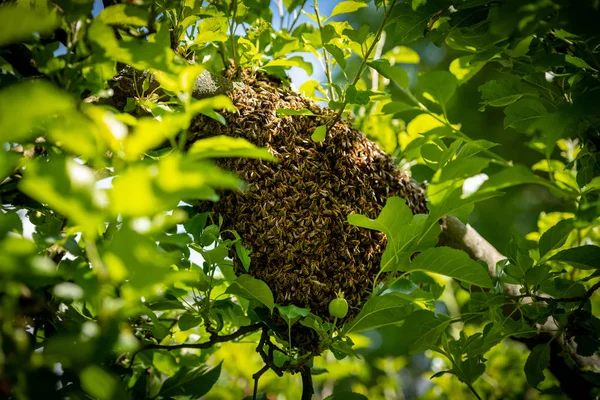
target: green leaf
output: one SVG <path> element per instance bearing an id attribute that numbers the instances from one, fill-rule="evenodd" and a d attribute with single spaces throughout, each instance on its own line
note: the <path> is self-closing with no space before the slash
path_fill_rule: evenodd
<path id="1" fill-rule="evenodd" d="M 413 106 L 401 101 L 394 101 L 384 105 L 382 108 L 382 113 L 387 114 L 393 114 L 417 109 L 417 107 Z"/>
<path id="2" fill-rule="evenodd" d="M 598 177 L 595 177 L 588 183 L 586 185 L 583 189 L 582 193 L 585 194 L 600 190 L 600 176 L 596 176 Z"/>
<path id="3" fill-rule="evenodd" d="M 321 125 L 317 127 L 316 127 L 314 131 L 311 136 L 311 139 L 315 142 L 321 142 L 325 140 L 326 134 L 326 125 Z"/>
<path id="4" fill-rule="evenodd" d="M 75 108 L 75 103 L 72 97 L 46 81 L 40 80 L 30 80 L 8 86 L 0 91 L 0 142 L 20 142 L 43 132 L 36 132 L 35 128 L 43 126 L 58 114 L 73 112 Z"/>
<path id="5" fill-rule="evenodd" d="M 494 107 L 503 107 L 513 103 L 521 98 L 524 94 L 519 82 L 512 80 L 491 80 L 480 86 L 478 89 L 481 93 L 482 103 L 484 106 L 488 105 Z"/>
<path id="6" fill-rule="evenodd" d="M 311 309 L 307 308 L 301 308 L 294 305 L 283 306 L 277 305 L 277 309 L 282 317 L 288 324 L 290 326 L 300 319 L 309 315 Z"/>
<path id="7" fill-rule="evenodd" d="M 251 255 L 251 250 L 245 247 L 243 243 L 241 238 L 237 232 L 233 231 L 235 238 L 236 236 L 236 241 L 234 245 L 237 254 L 239 259 L 243 266 L 245 271 L 248 272 L 250 267 L 251 262 L 250 253 Z"/>
<path id="8" fill-rule="evenodd" d="M 376 219 L 371 219 L 361 214 L 351 214 L 346 218 L 350 224 L 383 232 L 386 234 L 388 242 L 381 263 L 381 271 L 393 271 L 404 267 L 408 262 L 409 258 L 414 252 L 423 250 L 436 244 L 438 229 L 430 229 L 427 233 L 428 217 L 424 213 L 413 216 L 404 199 L 397 197 L 392 197 L 387 200 L 386 204 Z"/>
<path id="9" fill-rule="evenodd" d="M 369 399 L 365 396 L 359 393 L 351 392 L 341 391 L 333 394 L 325 398 L 325 400 L 367 400 Z"/>
<path id="10" fill-rule="evenodd" d="M 349 85 L 346 91 L 346 95 L 345 99 L 348 104 L 353 104 L 364 105 L 368 104 L 370 99 L 368 91 L 361 90 L 357 90 L 355 85 Z"/>
<path id="11" fill-rule="evenodd" d="M 111 374 L 100 367 L 95 365 L 89 365 L 79 374 L 82 388 L 92 397 L 101 400 L 107 400 L 127 398 L 121 390 L 119 383 L 116 377 Z"/>
<path id="12" fill-rule="evenodd" d="M 240 157 L 258 159 L 262 159 L 272 161 L 279 161 L 265 148 L 259 148 L 245 139 L 221 135 L 199 140 L 193 143 L 188 152 L 193 159 L 217 158 L 226 157 Z"/>
<path id="13" fill-rule="evenodd" d="M 546 109 L 542 103 L 534 99 L 521 99 L 505 108 L 504 112 L 506 116 L 504 120 L 504 125 L 505 129 L 511 127 L 519 131 L 527 132 L 534 121 L 547 114 Z"/>
<path id="14" fill-rule="evenodd" d="M 171 253 L 164 252 L 150 237 L 141 235 L 127 226 L 114 233 L 110 241 L 105 241 L 99 250 L 102 259 L 111 280 L 116 283 L 127 281 L 123 286 L 123 292 L 137 300 L 141 296 L 151 297 L 157 295 L 153 288 L 157 285 L 167 284 L 171 278 L 178 276 L 172 271 L 171 266 L 176 260 L 176 256 Z"/>
<path id="15" fill-rule="evenodd" d="M 186 366 L 181 367 L 176 374 L 166 379 L 161 388 L 158 395 L 164 398 L 176 396 L 185 396 L 191 398 L 199 398 L 208 393 L 219 378 L 221 372 L 222 362 L 215 367 L 211 368 L 205 365 L 203 365 L 193 368 Z"/>
<path id="16" fill-rule="evenodd" d="M 295 116 L 299 115 L 304 116 L 317 116 L 313 112 L 305 108 L 298 110 L 293 109 L 277 108 L 276 113 L 277 117 L 291 116 Z"/>
<path id="17" fill-rule="evenodd" d="M 423 96 L 429 100 L 441 105 L 444 107 L 453 96 L 458 86 L 458 81 L 456 77 L 449 72 L 445 71 L 435 71 L 431 72 L 427 72 L 420 75 L 418 81 L 419 86 L 423 92 Z"/>
<path id="18" fill-rule="evenodd" d="M 404 68 L 396 66 L 392 66 L 388 60 L 384 59 L 379 59 L 369 62 L 368 65 L 370 66 L 386 78 L 392 80 L 399 88 L 407 89 L 409 81 L 408 74 Z"/>
<path id="19" fill-rule="evenodd" d="M 355 333 L 397 323 L 405 319 L 414 309 L 413 305 L 407 300 L 395 293 L 392 293 L 372 298 L 365 303 L 360 313 L 344 327 L 344 333 L 347 334 L 354 332 Z"/>
<path id="20" fill-rule="evenodd" d="M 474 76 L 485 66 L 486 62 L 484 61 L 473 61 L 474 55 L 467 55 L 454 59 L 451 63 L 449 67 L 449 71 L 455 76 L 458 81 L 458 84 L 461 85 L 465 83 Z"/>
<path id="21" fill-rule="evenodd" d="M 391 65 L 400 64 L 420 64 L 420 57 L 418 52 L 411 48 L 406 46 L 397 46 L 384 54 L 383 58 L 389 60 Z"/>
<path id="22" fill-rule="evenodd" d="M 546 231 L 541 237 L 539 241 L 539 247 L 540 257 L 543 258 L 547 253 L 564 245 L 569 235 L 574 228 L 574 219 L 566 219 L 559 222 Z"/>
<path id="23" fill-rule="evenodd" d="M 6 151 L 0 151 L 1 156 L 0 157 L 0 183 L 8 176 L 12 173 L 17 166 L 21 157 L 20 155 L 14 152 Z"/>
<path id="24" fill-rule="evenodd" d="M 261 68 L 267 71 L 275 67 L 283 67 L 285 68 L 298 67 L 304 70 L 308 75 L 312 75 L 313 71 L 312 63 L 306 61 L 300 56 L 295 56 L 285 59 L 279 59 L 271 61 Z"/>
<path id="25" fill-rule="evenodd" d="M 550 346 L 547 344 L 539 344 L 533 348 L 529 355 L 525 364 L 524 369 L 528 383 L 536 388 L 539 384 L 545 380 L 544 374 L 543 373 L 544 369 L 548 368 L 550 363 Z"/>
<path id="26" fill-rule="evenodd" d="M 194 44 L 202 44 L 212 42 L 225 42 L 228 38 L 228 19 L 225 17 L 209 17 L 201 20 L 198 26 L 198 33 L 194 41 Z"/>
<path id="27" fill-rule="evenodd" d="M 115 4 L 104 9 L 96 18 L 100 21 L 108 25 L 115 24 L 119 24 L 139 26 L 146 26 L 150 20 L 150 14 L 146 8 L 132 4 Z"/>
<path id="28" fill-rule="evenodd" d="M 95 18 L 89 28 L 88 37 L 94 50 L 101 54 L 114 60 L 130 65 L 136 69 L 141 71 L 149 69 L 162 71 L 176 76 L 185 66 L 175 63 L 175 54 L 170 47 L 170 33 L 168 24 L 160 24 L 158 32 L 149 36 L 148 40 L 141 40 L 124 34 L 120 40 L 118 40 L 112 28 Z"/>
<path id="29" fill-rule="evenodd" d="M 514 166 L 507 168 L 496 174 L 491 176 L 479 189 L 476 193 L 494 192 L 501 189 L 524 184 L 538 184 L 546 186 L 552 186 L 549 182 L 533 173 L 529 168 L 523 165 L 518 164 Z"/>
<path id="30" fill-rule="evenodd" d="M 272 312 L 274 307 L 274 300 L 272 292 L 266 283 L 247 274 L 242 274 L 226 289 L 225 293 L 233 294 L 249 300 L 255 300 L 263 304 Z"/>
<path id="31" fill-rule="evenodd" d="M 398 350 L 400 354 L 414 354 L 428 349 L 436 345 L 440 336 L 449 324 L 451 320 L 446 316 L 442 314 L 435 315 L 433 312 L 426 310 L 418 310 L 406 318 L 403 324 L 396 333 Z"/>
<path id="32" fill-rule="evenodd" d="M 471 142 L 466 143 L 460 148 L 460 152 L 458 154 L 458 158 L 467 158 L 494 147 L 498 146 L 499 144 L 482 139 L 478 139 Z"/>
<path id="33" fill-rule="evenodd" d="M 343 1 L 336 4 L 336 5 L 332 11 L 330 18 L 332 18 L 337 15 L 347 13 L 351 13 L 363 8 L 369 7 L 366 3 L 362 2 L 352 1 Z"/>
<path id="34" fill-rule="evenodd" d="M 46 2 L 39 2 L 37 6 L 31 7 L 24 5 L 28 3 L 35 4 L 30 2 L 20 2 L 17 4 L 11 4 L 7 3 L 0 6 L 0 47 L 31 38 L 35 32 L 44 35 L 52 33 L 60 24 L 60 19 L 57 14 L 57 7 L 46 8 L 40 5 Z M 37 103 L 41 106 L 44 103 Z M 4 120 L 0 117 L 0 121 Z"/>
<path id="35" fill-rule="evenodd" d="M 179 318 L 178 325 L 181 330 L 184 331 L 188 330 L 200 325 L 202 322 L 202 317 L 195 315 L 192 314 L 188 312 L 189 313 L 185 313 Z"/>
<path id="36" fill-rule="evenodd" d="M 79 286 L 71 282 L 63 282 L 56 285 L 53 289 L 53 294 L 58 297 L 65 299 L 74 300 L 81 299 L 84 295 L 83 289 Z"/>
<path id="37" fill-rule="evenodd" d="M 465 252 L 447 247 L 437 247 L 428 249 L 416 256 L 412 262 L 408 265 L 407 271 L 423 271 L 435 273 L 451 277 L 460 281 L 486 288 L 492 288 L 493 285 L 486 268 L 479 263 L 471 259 Z"/>
<path id="38" fill-rule="evenodd" d="M 576 268 L 583 269 L 596 269 L 600 268 L 600 247 L 593 245 L 583 245 L 585 246 L 576 247 L 564 250 L 561 251 L 549 258 L 550 261 L 561 261 L 569 264 Z"/>
<path id="39" fill-rule="evenodd" d="M 331 54 L 337 63 L 341 68 L 343 71 L 346 67 L 346 59 L 344 53 L 340 48 L 335 45 L 327 43 L 322 46 Z"/>
<path id="40" fill-rule="evenodd" d="M 415 10 L 414 10 L 409 2 L 403 2 L 395 7 L 393 15 L 395 23 L 395 34 L 392 36 L 396 44 L 406 44 L 415 41 L 424 37 L 424 33 L 428 23 L 434 13 L 439 11 L 435 5 L 424 5 Z"/>
<path id="41" fill-rule="evenodd" d="M 80 226 L 82 232 L 91 238 L 95 237 L 104 221 L 103 213 L 101 209 L 105 204 L 106 199 L 105 195 L 95 188 L 94 172 L 87 166 L 79 164 L 73 160 L 55 159 L 46 162 L 42 159 L 38 159 L 28 164 L 23 178 L 19 183 L 20 190 L 40 202 L 47 204 L 52 208 L 71 219 L 74 223 Z"/>

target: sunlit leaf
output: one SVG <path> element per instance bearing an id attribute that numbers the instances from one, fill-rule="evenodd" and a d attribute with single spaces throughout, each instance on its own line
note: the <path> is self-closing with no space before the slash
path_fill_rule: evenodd
<path id="1" fill-rule="evenodd" d="M 28 139 L 34 135 L 43 133 L 43 129 L 36 130 L 36 128 L 42 128 L 57 115 L 75 110 L 75 103 L 73 98 L 48 82 L 40 80 L 28 80 L 0 90 L 0 142 L 17 142 Z"/>
<path id="2" fill-rule="evenodd" d="M 106 24 L 121 24 L 139 26 L 146 26 L 150 21 L 150 16 L 148 10 L 144 7 L 133 4 L 114 4 L 108 7 L 107 7 L 99 13 L 96 19 Z"/>
<path id="3" fill-rule="evenodd" d="M 463 282 L 486 288 L 492 288 L 492 282 L 486 267 L 470 258 L 465 252 L 445 247 L 437 247 L 428 249 L 417 255 L 411 263 L 407 266 L 407 271 L 415 271 L 419 270 L 448 276 Z"/>
<path id="4" fill-rule="evenodd" d="M 539 245 L 540 257 L 543 257 L 547 253 L 562 246 L 566 241 L 569 235 L 574 228 L 573 219 L 567 219 L 559 222 L 554 226 L 547 230 L 540 238 Z"/>
<path id="5" fill-rule="evenodd" d="M 40 5 L 44 2 L 39 2 L 37 6 L 33 7 L 29 7 L 25 1 L 18 4 L 5 3 L 0 6 L 0 46 L 2 46 L 33 37 L 34 32 L 42 35 L 50 33 L 60 25 L 60 19 L 57 14 L 57 9 L 53 7 L 49 9 Z"/>
<path id="6" fill-rule="evenodd" d="M 26 173 L 19 186 L 21 190 L 42 203 L 46 203 L 52 208 L 70 218 L 75 224 L 79 225 L 83 232 L 91 237 L 96 237 L 99 227 L 104 222 L 102 208 L 106 206 L 107 200 L 104 194 L 95 188 L 95 180 L 93 172 L 89 167 L 79 164 L 73 160 L 57 159 L 46 161 L 40 159 L 27 164 Z"/>
<path id="7" fill-rule="evenodd" d="M 394 293 L 391 293 L 380 296 L 374 297 L 367 301 L 358 315 L 344 327 L 344 331 L 347 335 L 352 332 L 359 332 L 397 323 L 403 320 L 414 311 L 414 307 L 409 301 Z"/>
<path id="8" fill-rule="evenodd" d="M 360 9 L 368 6 L 365 2 L 349 1 L 341 1 L 336 4 L 332 12 L 330 17 L 332 18 L 337 15 L 342 14 L 348 13 L 352 13 Z"/>
<path id="9" fill-rule="evenodd" d="M 239 157 L 261 159 L 272 161 L 279 161 L 265 148 L 260 148 L 242 138 L 235 138 L 227 136 L 216 136 L 199 140 L 190 147 L 189 152 L 193 159 L 230 157 Z M 305 114 L 297 114 L 300 115 L 307 115 Z"/>
<path id="10" fill-rule="evenodd" d="M 325 140 L 326 134 L 326 125 L 320 125 L 314 130 L 311 136 L 311 139 L 315 142 L 321 142 Z"/>

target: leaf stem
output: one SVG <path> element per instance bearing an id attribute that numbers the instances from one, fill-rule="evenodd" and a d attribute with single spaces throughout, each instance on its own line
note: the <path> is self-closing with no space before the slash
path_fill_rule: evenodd
<path id="1" fill-rule="evenodd" d="M 369 47 L 363 58 L 356 75 L 351 85 L 356 85 L 360 78 L 367 64 L 370 55 L 373 50 L 376 46 L 384 30 L 392 10 L 397 0 L 392 0 L 389 9 L 385 12 L 384 17 L 382 21 L 374 39 L 372 43 Z M 334 126 L 340 120 L 344 110 L 348 103 L 348 100 L 345 98 L 339 110 L 328 129 Z"/>
<path id="2" fill-rule="evenodd" d="M 325 70 L 326 76 L 329 86 L 330 100 L 335 101 L 333 85 L 330 65 L 330 61 L 329 56 L 324 43 L 322 43 L 323 48 L 322 48 L 325 61 Z M 323 34 L 322 29 L 323 29 L 319 12 L 318 7 L 318 0 L 314 0 L 314 8 L 320 35 L 322 41 Z"/>

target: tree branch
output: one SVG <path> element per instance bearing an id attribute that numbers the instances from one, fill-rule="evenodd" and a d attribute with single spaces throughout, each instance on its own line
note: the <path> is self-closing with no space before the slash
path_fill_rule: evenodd
<path id="1" fill-rule="evenodd" d="M 585 357 L 578 354 L 576 343 L 565 337 L 555 318 L 549 317 L 545 323 L 535 325 L 541 332 L 532 339 L 515 339 L 525 343 L 530 349 L 541 343 L 551 342 L 551 356 L 549 369 L 558 380 L 563 391 L 573 398 L 591 398 L 593 391 L 597 387 L 585 378 L 582 369 L 591 368 L 600 372 L 600 358 L 596 355 Z M 496 276 L 496 264 L 507 258 L 499 252 L 474 229 L 470 225 L 466 225 L 452 215 L 444 218 L 442 226 L 442 232 L 439 237 L 439 244 L 464 251 L 473 259 L 486 262 L 490 276 Z M 511 297 L 532 301 L 537 298 L 523 297 L 520 285 L 505 284 L 504 289 L 506 294 Z M 595 291 L 600 288 L 600 281 L 579 298 L 554 299 L 554 301 L 582 301 L 580 308 L 586 303 Z M 567 353 L 571 360 L 566 360 L 563 354 Z M 551 301 L 550 298 L 543 297 L 543 301 Z M 576 364 L 575 369 L 571 364 Z"/>
<path id="2" fill-rule="evenodd" d="M 310 367 L 306 365 L 304 365 L 300 372 L 302 380 L 302 391 L 301 400 L 308 400 L 312 399 L 314 392 Z"/>
<path id="3" fill-rule="evenodd" d="M 132 366 L 136 355 L 142 351 L 153 349 L 176 350 L 185 348 L 202 349 L 206 349 L 211 347 L 217 343 L 221 343 L 235 340 L 236 339 L 249 333 L 257 331 L 263 327 L 263 323 L 256 323 L 254 324 L 240 327 L 237 331 L 228 335 L 221 336 L 215 333 L 211 334 L 209 339 L 207 342 L 199 343 L 185 343 L 173 345 L 147 344 L 133 353 L 130 364 L 130 368 Z"/>

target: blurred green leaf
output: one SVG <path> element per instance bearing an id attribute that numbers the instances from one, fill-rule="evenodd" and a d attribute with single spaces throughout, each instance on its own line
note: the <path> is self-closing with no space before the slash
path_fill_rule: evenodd
<path id="1" fill-rule="evenodd" d="M 352 13 L 362 8 L 368 7 L 367 3 L 355 1 L 341 1 L 336 4 L 332 11 L 330 18 L 332 18 L 337 15 L 342 14 L 348 13 Z"/>
<path id="2" fill-rule="evenodd" d="M 58 114 L 75 111 L 75 103 L 71 96 L 63 92 L 50 83 L 40 80 L 29 80 L 0 89 L 0 142 L 19 142 L 28 139 L 34 135 L 44 133 L 39 131 L 36 132 L 36 128 L 42 128 Z"/>
<path id="3" fill-rule="evenodd" d="M 321 125 L 317 127 L 316 127 L 312 134 L 311 135 L 311 139 L 315 142 L 321 142 L 325 140 L 326 134 L 326 125 Z"/>
<path id="4" fill-rule="evenodd" d="M 17 166 L 20 159 L 20 155 L 14 152 L 0 150 L 0 182 L 2 182 L 5 178 L 9 176 Z"/>
<path id="5" fill-rule="evenodd" d="M 114 4 L 106 8 L 97 16 L 97 20 L 109 25 L 116 24 L 121 24 L 139 26 L 146 26 L 150 21 L 150 15 L 147 9 L 138 5 L 129 3 L 131 4 Z"/>
<path id="6" fill-rule="evenodd" d="M 79 225 L 84 234 L 91 238 L 97 236 L 99 227 L 104 223 L 103 209 L 107 202 L 104 193 L 95 188 L 95 180 L 93 171 L 89 167 L 80 164 L 75 161 L 58 158 L 46 161 L 41 159 L 28 163 L 24 177 L 19 184 L 20 190 L 42 203 L 48 204 L 55 210 L 70 218 L 75 224 Z"/>
<path id="7" fill-rule="evenodd" d="M 32 38 L 34 33 L 45 35 L 54 31 L 60 24 L 60 20 L 56 8 L 52 7 L 44 7 L 41 2 L 28 4 L 25 2 L 16 3 L 5 3 L 0 6 L 0 46 L 4 46 L 8 44 Z M 1 120 L 5 119 L 0 117 Z"/>
<path id="8" fill-rule="evenodd" d="M 79 375 L 83 389 L 92 397 L 101 400 L 124 399 L 127 397 L 119 384 L 117 378 L 97 365 L 90 365 L 83 370 Z"/>
<path id="9" fill-rule="evenodd" d="M 176 396 L 187 396 L 193 398 L 199 398 L 208 393 L 219 378 L 221 373 L 222 362 L 215 367 L 210 368 L 206 364 L 193 368 L 186 366 L 181 367 L 176 374 L 166 379 L 161 388 L 158 395 L 166 398 Z"/>
<path id="10" fill-rule="evenodd" d="M 294 116 L 298 115 L 309 116 L 317 116 L 313 112 L 305 108 L 299 110 L 291 109 L 278 108 L 276 111 L 276 115 L 281 118 L 281 117 L 288 116 Z"/>

